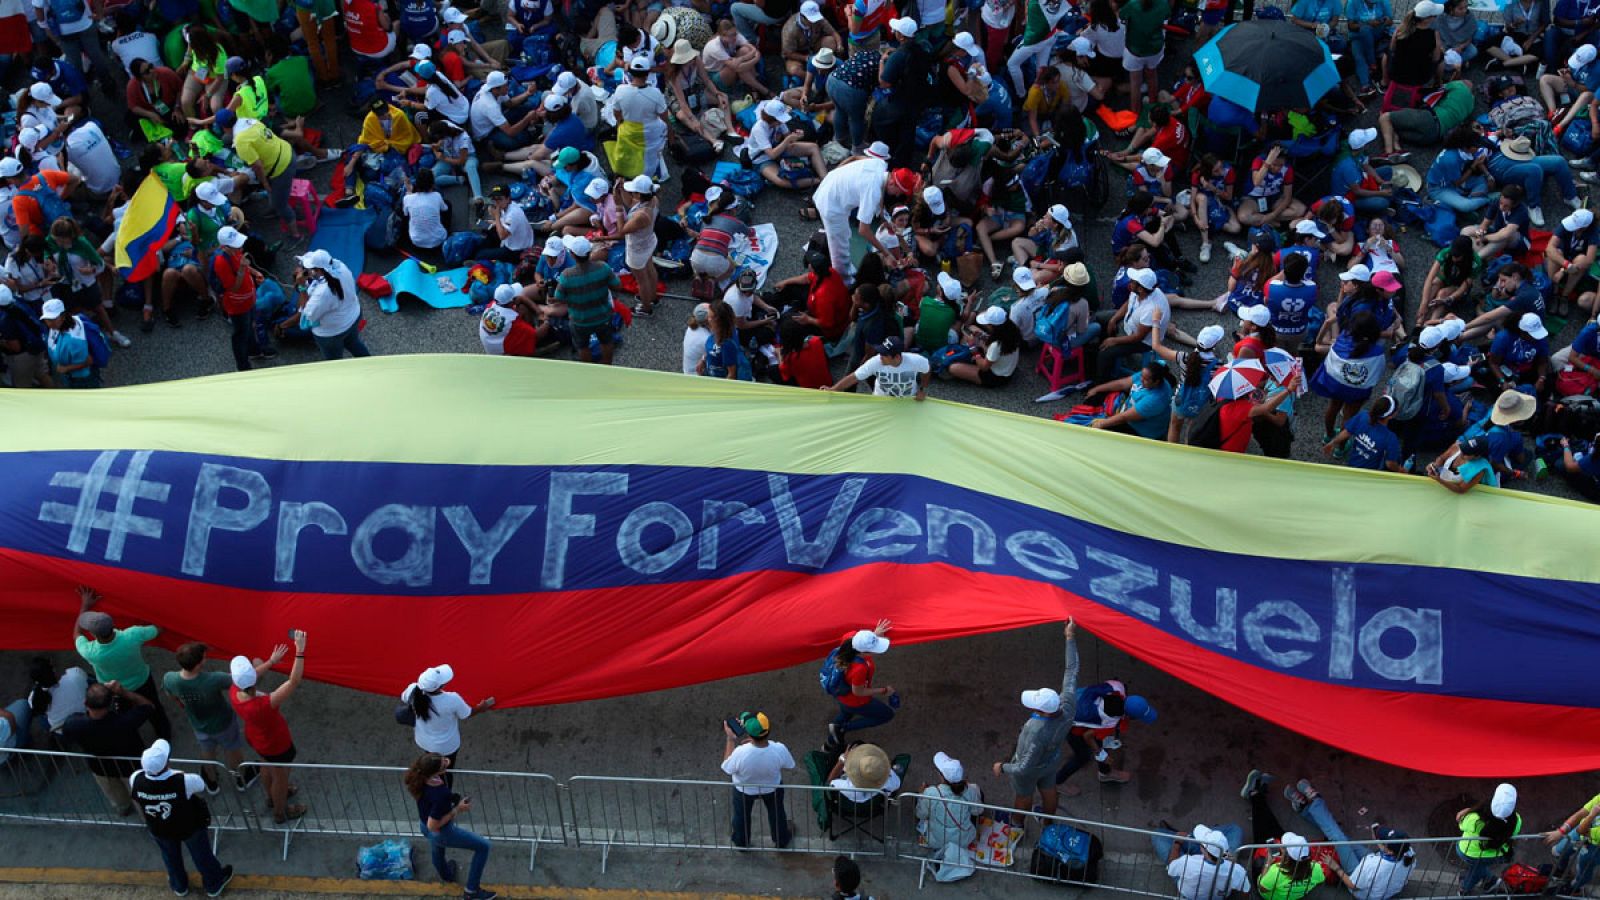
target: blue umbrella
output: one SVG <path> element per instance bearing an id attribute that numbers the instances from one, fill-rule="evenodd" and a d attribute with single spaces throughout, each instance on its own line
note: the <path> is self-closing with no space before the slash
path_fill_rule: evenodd
<path id="1" fill-rule="evenodd" d="M 1339 75 L 1326 44 L 1307 29 L 1286 21 L 1254 20 L 1227 26 L 1193 55 L 1206 90 L 1254 112 L 1288 108 L 1309 108 L 1339 83 Z"/>

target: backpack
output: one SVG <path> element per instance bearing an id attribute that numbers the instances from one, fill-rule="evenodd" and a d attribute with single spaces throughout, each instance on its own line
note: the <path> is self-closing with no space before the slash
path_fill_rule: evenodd
<path id="1" fill-rule="evenodd" d="M 84 17 L 85 6 L 82 0 L 49 0 L 48 5 L 56 26 L 69 25 L 79 21 Z"/>
<path id="2" fill-rule="evenodd" d="M 1035 335 L 1042 343 L 1061 347 L 1068 338 L 1067 330 L 1072 303 L 1063 301 L 1037 311 L 1034 320 Z"/>
<path id="3" fill-rule="evenodd" d="M 74 317 L 83 325 L 92 368 L 97 369 L 103 369 L 108 367 L 111 357 L 111 347 L 99 325 L 80 314 Z"/>
<path id="4" fill-rule="evenodd" d="M 206 261 L 205 270 L 205 279 L 213 295 L 220 299 L 226 291 L 226 287 L 216 273 L 216 263 L 225 253 L 222 247 L 218 247 L 212 251 Z"/>
<path id="5" fill-rule="evenodd" d="M 1542 894 L 1550 883 L 1549 865 L 1536 868 L 1525 863 L 1515 863 L 1507 868 L 1501 875 L 1501 881 L 1510 894 Z"/>
<path id="6" fill-rule="evenodd" d="M 1426 398 L 1425 393 L 1426 374 L 1430 370 L 1439 365 L 1438 361 L 1430 359 L 1419 365 L 1408 360 L 1397 367 L 1390 377 L 1386 391 L 1396 402 L 1396 411 L 1393 417 L 1395 421 L 1409 421 L 1419 414 Z"/>
<path id="7" fill-rule="evenodd" d="M 1213 449 L 1220 449 L 1223 442 L 1221 430 L 1220 411 L 1224 405 L 1223 401 L 1213 400 L 1205 405 L 1191 421 L 1186 442 L 1191 446 Z"/>
<path id="8" fill-rule="evenodd" d="M 455 267 L 463 265 L 476 256 L 485 240 L 482 234 L 470 231 L 451 233 L 443 243 L 441 250 L 444 264 L 448 267 Z"/>
<path id="9" fill-rule="evenodd" d="M 46 185 L 41 184 L 38 188 L 19 191 L 20 194 L 34 198 L 39 204 L 44 224 L 44 230 L 48 232 L 50 225 L 60 218 L 72 218 L 72 211 L 68 203 L 57 193 Z"/>
<path id="10" fill-rule="evenodd" d="M 364 238 L 365 245 L 370 249 L 380 250 L 392 248 L 398 239 L 400 223 L 396 214 L 394 196 L 387 188 L 375 183 L 368 183 L 365 187 L 363 198 L 366 208 L 372 211 L 373 219 L 365 231 Z"/>
<path id="11" fill-rule="evenodd" d="M 819 683 L 824 692 L 830 696 L 839 697 L 850 693 L 851 688 L 846 679 L 848 668 L 840 665 L 838 661 L 838 648 L 834 648 L 826 658 L 819 672 Z"/>
<path id="12" fill-rule="evenodd" d="M 1051 822 L 1044 826 L 1030 862 L 1030 873 L 1052 881 L 1094 884 L 1098 881 L 1100 861 L 1104 854 L 1100 840 L 1095 836 L 1065 823 Z"/>
<path id="13" fill-rule="evenodd" d="M 1570 122 L 1560 140 L 1561 148 L 1576 157 L 1583 157 L 1588 155 L 1593 147 L 1594 139 L 1588 119 L 1584 117 L 1579 117 Z"/>
<path id="14" fill-rule="evenodd" d="M 931 369 L 935 375 L 944 375 L 952 364 L 971 362 L 975 355 L 972 347 L 965 344 L 955 343 L 946 346 L 934 352 L 929 358 Z"/>

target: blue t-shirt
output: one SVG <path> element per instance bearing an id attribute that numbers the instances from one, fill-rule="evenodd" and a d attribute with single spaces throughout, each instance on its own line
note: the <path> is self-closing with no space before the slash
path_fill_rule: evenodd
<path id="1" fill-rule="evenodd" d="M 1485 457 L 1495 464 L 1513 466 L 1520 461 L 1524 443 L 1522 434 L 1507 426 L 1493 425 L 1484 433 L 1489 445 L 1489 450 Z"/>
<path id="2" fill-rule="evenodd" d="M 1248 109 L 1220 96 L 1213 95 L 1205 115 L 1212 123 L 1220 128 L 1240 127 L 1254 132 L 1256 125 L 1254 114 Z"/>
<path id="3" fill-rule="evenodd" d="M 1352 435 L 1346 446 L 1346 466 L 1374 470 L 1386 470 L 1388 462 L 1398 462 L 1401 458 L 1401 445 L 1397 436 L 1385 425 L 1372 422 L 1367 411 L 1363 410 L 1346 422 L 1344 428 Z"/>
<path id="4" fill-rule="evenodd" d="M 1284 260 L 1288 255 L 1297 253 L 1306 256 L 1308 260 L 1308 264 L 1305 277 L 1313 281 L 1319 268 L 1323 252 L 1320 247 L 1298 244 L 1284 248 L 1279 251 L 1276 258 L 1280 272 Z"/>
<path id="5" fill-rule="evenodd" d="M 1510 330 L 1501 330 L 1491 345 L 1489 355 L 1499 357 L 1502 363 L 1520 375 L 1526 373 L 1532 369 L 1537 359 L 1548 355 L 1548 341 L 1531 339 Z"/>
<path id="6" fill-rule="evenodd" d="M 1350 154 L 1346 154 L 1339 157 L 1334 164 L 1330 173 L 1330 192 L 1334 194 L 1345 195 L 1360 184 L 1364 176 L 1362 165 L 1362 158 Z"/>
<path id="7" fill-rule="evenodd" d="M 1140 377 L 1136 373 L 1134 386 L 1127 394 L 1122 405 L 1124 409 L 1131 408 L 1137 411 L 1142 419 L 1126 423 L 1135 434 L 1149 439 L 1164 440 L 1168 431 L 1171 409 L 1172 388 L 1163 380 L 1154 387 L 1145 387 L 1137 383 Z"/>
<path id="8" fill-rule="evenodd" d="M 717 378 L 727 378 L 731 367 L 735 369 L 737 380 L 748 381 L 753 380 L 749 362 L 737 341 L 731 338 L 720 343 L 712 335 L 708 335 L 706 342 L 705 375 Z"/>
<path id="9" fill-rule="evenodd" d="M 1291 17 L 1320 24 L 1327 24 L 1340 15 L 1340 11 L 1337 0 L 1296 0 L 1290 11 Z"/>
<path id="10" fill-rule="evenodd" d="M 437 6 L 434 0 L 403 0 L 399 6 L 398 23 L 404 38 L 414 42 L 423 40 L 436 32 L 440 26 Z"/>
<path id="11" fill-rule="evenodd" d="M 553 153 L 565 147 L 571 146 L 583 151 L 592 151 L 595 147 L 595 141 L 593 136 L 584 126 L 581 119 L 576 115 L 570 115 L 550 129 L 543 142 Z"/>
<path id="12" fill-rule="evenodd" d="M 1389 0 L 1348 0 L 1345 7 L 1345 17 L 1350 20 L 1363 23 L 1367 23 L 1393 19 L 1392 9 Z"/>
<path id="13" fill-rule="evenodd" d="M 1571 345 L 1574 353 L 1591 357 L 1600 357 L 1600 324 L 1592 321 L 1581 329 Z"/>
<path id="14" fill-rule="evenodd" d="M 1574 460 L 1581 471 L 1592 478 L 1600 479 L 1600 453 L 1592 450 L 1586 453 L 1574 454 Z"/>
<path id="15" fill-rule="evenodd" d="M 1272 327 L 1280 334 L 1303 334 L 1307 329 L 1309 312 L 1315 305 L 1317 293 L 1316 285 L 1308 281 L 1292 285 L 1279 280 L 1274 280 L 1268 283 L 1265 294 L 1266 304 L 1272 316 Z"/>
<path id="16" fill-rule="evenodd" d="M 1481 457 L 1459 463 L 1456 470 L 1463 482 L 1469 482 L 1481 472 L 1484 476 L 1479 484 L 1483 486 L 1500 487 L 1499 477 L 1488 459 Z"/>
<path id="17" fill-rule="evenodd" d="M 49 346 L 48 355 L 54 366 L 58 368 L 90 361 L 90 353 L 86 337 L 79 337 L 69 331 L 59 333 L 53 345 Z M 67 373 L 67 378 L 75 380 L 92 378 L 93 367 L 89 366 Z"/>

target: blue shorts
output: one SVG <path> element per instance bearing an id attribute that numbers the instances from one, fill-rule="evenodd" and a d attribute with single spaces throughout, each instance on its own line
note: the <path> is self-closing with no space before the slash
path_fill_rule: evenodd
<path id="1" fill-rule="evenodd" d="M 1022 213 L 998 209 L 993 209 L 988 213 L 988 218 L 995 223 L 1001 229 L 1008 227 L 1012 224 L 1024 220 L 1026 216 Z"/>
<path id="2" fill-rule="evenodd" d="M 197 730 L 195 734 L 197 743 L 201 751 L 205 753 L 241 751 L 245 748 L 239 719 L 235 716 L 227 727 L 220 732 L 208 734 Z"/>

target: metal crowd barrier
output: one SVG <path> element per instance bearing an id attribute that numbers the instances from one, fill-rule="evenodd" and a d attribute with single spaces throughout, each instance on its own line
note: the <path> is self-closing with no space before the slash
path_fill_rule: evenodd
<path id="1" fill-rule="evenodd" d="M 869 810 L 839 810 L 841 793 L 832 787 L 795 784 L 782 784 L 784 813 L 790 825 L 791 839 L 787 846 L 777 847 L 764 804 L 757 800 L 750 809 L 747 846 L 737 847 L 733 842 L 732 818 L 736 794 L 728 781 L 699 781 L 575 775 L 565 782 L 571 816 L 571 833 L 578 846 L 598 846 L 601 851 L 601 869 L 604 873 L 612 847 L 716 850 L 890 856 L 897 835 L 887 830 L 896 824 L 892 803 L 886 797 L 876 815 Z M 826 811 L 831 830 L 823 824 L 820 808 Z"/>
<path id="2" fill-rule="evenodd" d="M 1543 844 L 1541 832 L 1519 834 L 1513 841 L 1513 854 L 1490 865 L 1484 877 L 1470 892 L 1465 890 L 1464 877 L 1467 873 L 1467 863 L 1455 850 L 1463 840 L 1461 836 L 1406 838 L 1414 853 L 1414 863 L 1402 887 L 1397 889 L 1394 896 L 1403 900 L 1415 898 L 1503 898 L 1522 892 L 1505 887 L 1498 878 L 1502 871 L 1515 862 L 1526 863 L 1535 869 L 1556 862 L 1551 850 Z M 1358 860 L 1377 850 L 1377 841 L 1369 839 L 1362 841 L 1307 841 L 1315 855 L 1332 854 L 1351 858 L 1343 861 Z M 1269 853 L 1277 848 L 1272 844 L 1246 844 L 1236 849 L 1233 854 L 1242 864 L 1263 851 Z M 1575 900 L 1577 896 L 1546 890 L 1548 896 L 1571 897 Z M 1333 887 L 1343 887 L 1335 875 L 1326 882 Z M 1354 868 L 1345 865 L 1346 874 L 1353 874 Z"/>

